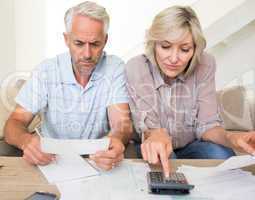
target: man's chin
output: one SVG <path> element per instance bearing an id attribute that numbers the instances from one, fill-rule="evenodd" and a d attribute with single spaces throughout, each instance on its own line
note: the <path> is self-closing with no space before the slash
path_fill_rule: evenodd
<path id="1" fill-rule="evenodd" d="M 84 66 L 85 65 L 81 66 L 77 69 L 79 69 L 79 73 L 86 75 L 84 74 L 86 74 L 90 75 L 94 69 L 95 67 L 95 65 L 86 66 L 88 65 Z"/>

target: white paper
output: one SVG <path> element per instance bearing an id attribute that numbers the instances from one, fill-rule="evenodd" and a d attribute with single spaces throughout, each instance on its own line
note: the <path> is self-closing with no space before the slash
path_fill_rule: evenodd
<path id="1" fill-rule="evenodd" d="M 255 158 L 253 156 L 249 155 L 244 155 L 240 156 L 233 156 L 228 159 L 221 164 L 216 167 L 217 171 L 222 171 L 227 170 L 236 169 L 251 165 L 255 164 Z"/>
<path id="2" fill-rule="evenodd" d="M 237 169 L 255 164 L 255 160 L 254 156 L 247 155 L 244 155 L 240 156 L 233 156 L 226 160 L 222 163 L 217 166 L 213 167 L 197 167 L 185 165 L 182 165 L 180 169 L 182 170 L 182 172 L 195 170 L 194 171 L 194 174 L 197 176 L 207 176 L 208 174 L 212 174 L 218 172 L 223 172 L 229 170 Z"/>
<path id="3" fill-rule="evenodd" d="M 99 151 L 107 150 L 109 146 L 110 141 L 109 138 L 97 139 L 58 139 L 42 137 L 40 139 L 42 151 L 46 153 L 57 154 L 77 154 L 82 155 L 89 154 L 93 154 Z"/>
<path id="4" fill-rule="evenodd" d="M 44 166 L 38 166 L 48 181 L 50 183 L 54 183 L 66 181 L 94 176 L 101 174 L 89 164 L 86 160 L 82 158 L 78 155 L 72 155 L 68 154 L 70 155 L 58 155 L 57 158 L 56 162 L 52 162 L 51 164 Z"/>
<path id="5" fill-rule="evenodd" d="M 253 156 L 248 155 L 238 156 L 232 157 L 227 160 L 221 164 L 215 167 L 203 167 L 183 166 L 179 167 L 177 171 L 184 173 L 189 183 L 195 185 L 195 188 L 190 193 L 189 198 L 199 199 L 234 200 L 243 200 L 245 195 L 245 199 L 254 199 L 255 193 L 255 176 L 253 176 L 251 172 L 244 171 L 239 168 L 255 164 Z M 250 196 L 252 198 L 246 198 Z"/>
<path id="6" fill-rule="evenodd" d="M 150 170 L 148 164 L 124 160 L 121 165 L 108 172 L 104 172 L 99 176 L 93 179 L 87 180 L 82 180 L 62 183 L 58 183 L 57 186 L 61 194 L 61 200 L 68 200 L 72 199 L 79 200 L 89 199 L 90 200 L 128 200 L 172 200 L 171 196 L 167 195 L 153 195 L 148 193 L 147 185 L 146 174 Z"/>

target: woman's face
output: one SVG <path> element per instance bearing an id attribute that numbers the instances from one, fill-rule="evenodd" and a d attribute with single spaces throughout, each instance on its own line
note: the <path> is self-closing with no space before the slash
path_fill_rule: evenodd
<path id="1" fill-rule="evenodd" d="M 171 78 L 175 78 L 185 70 L 194 53 L 194 44 L 192 36 L 192 34 L 188 31 L 176 40 L 176 39 L 172 41 L 168 40 L 160 41 L 156 42 L 155 49 L 155 55 L 156 61 L 158 65 L 161 70 L 167 77 Z"/>

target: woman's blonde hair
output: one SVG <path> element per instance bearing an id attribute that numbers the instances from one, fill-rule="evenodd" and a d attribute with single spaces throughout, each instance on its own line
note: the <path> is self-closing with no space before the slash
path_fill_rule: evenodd
<path id="1" fill-rule="evenodd" d="M 174 6 L 165 9 L 155 16 L 154 20 L 153 20 L 152 24 L 147 33 L 145 47 L 145 53 L 152 63 L 155 64 L 157 63 L 155 57 L 155 44 L 157 41 L 161 41 L 165 40 L 169 38 L 169 34 L 173 32 L 177 33 L 179 31 L 189 31 L 192 35 L 194 43 L 194 48 L 195 48 L 193 56 L 186 70 L 184 75 L 187 76 L 192 73 L 195 67 L 199 62 L 202 53 L 206 45 L 206 41 L 203 35 L 200 23 L 196 14 L 193 9 L 188 6 Z"/>

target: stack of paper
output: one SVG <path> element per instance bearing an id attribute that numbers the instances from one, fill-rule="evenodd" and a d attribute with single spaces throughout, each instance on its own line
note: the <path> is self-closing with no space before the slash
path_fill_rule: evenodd
<path id="1" fill-rule="evenodd" d="M 220 200 L 240 200 L 244 199 L 245 194 L 245 200 L 255 200 L 255 178 L 250 172 L 244 171 L 238 168 L 250 165 L 255 164 L 255 160 L 252 156 L 246 155 L 244 156 L 238 156 L 232 157 L 221 164 L 215 167 L 201 167 L 183 166 L 179 167 L 178 171 L 184 173 L 188 180 L 192 184 L 196 186 L 191 192 L 190 197 Z"/>
<path id="2" fill-rule="evenodd" d="M 146 173 L 150 170 L 148 165 L 144 163 L 138 163 L 131 161 L 124 160 L 121 165 L 108 172 L 102 172 L 100 177 L 89 179 L 60 183 L 57 184 L 59 190 L 61 194 L 61 200 L 71 200 L 69 199 L 82 200 L 86 199 L 93 200 L 131 200 L 171 200 L 172 198 L 166 195 L 153 195 L 148 193 L 147 182 L 146 177 Z"/>
<path id="3" fill-rule="evenodd" d="M 60 182 L 73 180 L 88 177 L 99 175 L 100 173 L 94 168 L 85 160 L 80 156 L 75 154 L 73 155 L 69 154 L 67 155 L 58 155 L 57 158 L 56 162 L 54 162 L 48 165 L 44 166 L 39 166 L 39 168 L 42 172 L 50 184 L 51 183 L 56 183 Z"/>
<path id="4" fill-rule="evenodd" d="M 65 181 L 69 181 L 77 179 L 86 178 L 93 176 L 101 174 L 89 163 L 79 156 L 85 154 L 93 154 L 98 151 L 107 150 L 109 145 L 109 138 L 102 139 L 88 140 L 76 140 L 64 139 L 66 140 L 41 137 L 40 139 L 42 152 L 56 154 L 56 162 L 53 162 L 46 166 L 39 166 L 39 168 L 45 176 L 47 180 L 51 183 L 56 183 Z"/>

